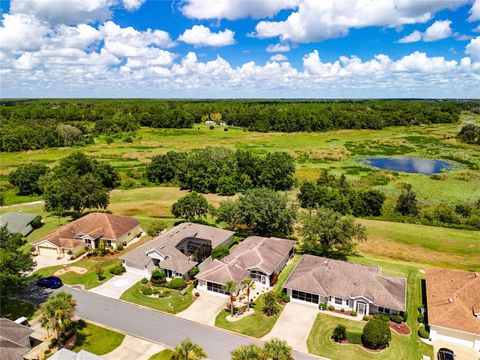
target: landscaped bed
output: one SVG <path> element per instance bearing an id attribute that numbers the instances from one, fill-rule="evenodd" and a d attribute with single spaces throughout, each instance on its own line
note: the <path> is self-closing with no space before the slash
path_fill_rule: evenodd
<path id="1" fill-rule="evenodd" d="M 410 334 L 410 330 L 407 324 L 406 323 L 402 323 L 398 324 L 394 322 L 390 322 L 389 326 L 390 326 L 391 329 L 399 334 L 406 335 Z"/>
<path id="2" fill-rule="evenodd" d="M 125 291 L 121 296 L 120 299 L 157 310 L 175 314 L 188 308 L 192 304 L 195 299 L 192 295 L 193 284 L 190 284 L 185 290 L 185 295 L 181 295 L 180 291 L 163 287 L 158 287 L 159 291 L 169 291 L 169 296 L 163 298 L 150 295 L 144 295 L 141 291 L 143 286 L 140 281 Z"/>

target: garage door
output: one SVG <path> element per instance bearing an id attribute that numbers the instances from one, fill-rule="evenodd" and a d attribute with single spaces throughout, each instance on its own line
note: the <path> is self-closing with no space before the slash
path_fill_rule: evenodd
<path id="1" fill-rule="evenodd" d="M 135 263 L 124 261 L 124 266 L 127 272 L 135 274 L 137 274 L 145 276 L 149 273 L 144 269 L 144 266 L 141 266 Z"/>
<path id="2" fill-rule="evenodd" d="M 292 290 L 292 297 L 293 299 L 300 300 L 306 302 L 317 304 L 319 303 L 319 296 L 315 294 L 307 293 L 295 290 Z"/>
<path id="3" fill-rule="evenodd" d="M 210 291 L 222 294 L 227 294 L 227 293 L 224 289 L 222 285 L 216 284 L 218 283 L 207 282 L 207 290 Z"/>
<path id="4" fill-rule="evenodd" d="M 39 253 L 40 255 L 49 256 L 58 256 L 57 248 L 56 247 L 46 246 L 38 246 Z"/>

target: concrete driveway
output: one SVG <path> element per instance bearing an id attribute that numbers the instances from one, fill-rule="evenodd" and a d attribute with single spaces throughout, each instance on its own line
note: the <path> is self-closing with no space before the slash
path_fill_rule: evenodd
<path id="1" fill-rule="evenodd" d="M 147 360 L 153 355 L 165 349 L 165 347 L 158 344 L 135 337 L 128 335 L 126 335 L 121 345 L 111 352 L 103 355 L 102 354 L 102 358 L 109 360 Z"/>
<path id="2" fill-rule="evenodd" d="M 190 307 L 176 315 L 180 317 L 206 325 L 215 326 L 215 321 L 216 315 L 222 310 L 228 301 L 227 297 L 220 296 L 216 296 L 208 293 L 204 291 L 199 291 L 200 295 L 193 303 Z"/>
<path id="3" fill-rule="evenodd" d="M 313 306 L 291 302 L 286 305 L 271 332 L 263 337 L 262 340 L 269 340 L 273 338 L 280 338 L 287 341 L 290 346 L 295 350 L 304 352 L 308 352 L 306 341 L 319 311 L 316 306 Z"/>
<path id="4" fill-rule="evenodd" d="M 480 358 L 478 352 L 474 351 L 473 347 L 468 347 L 446 341 L 438 340 L 432 342 L 434 349 L 434 358 L 436 358 L 438 351 L 442 348 L 447 348 L 451 350 L 455 353 L 455 360 L 475 360 Z"/>
<path id="5" fill-rule="evenodd" d="M 88 291 L 105 296 L 117 299 L 128 289 L 143 278 L 143 275 L 127 272 L 119 276 L 115 276 L 103 284 Z"/>

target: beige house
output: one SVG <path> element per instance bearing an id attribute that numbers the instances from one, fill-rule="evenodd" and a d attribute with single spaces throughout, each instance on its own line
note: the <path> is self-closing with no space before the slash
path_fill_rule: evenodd
<path id="1" fill-rule="evenodd" d="M 115 248 L 120 245 L 125 246 L 133 239 L 141 234 L 140 223 L 132 217 L 116 215 L 105 213 L 91 213 L 87 215 L 63 226 L 45 236 L 38 241 L 32 244 L 37 254 L 42 255 L 62 257 L 67 254 L 71 254 L 75 255 L 79 253 L 86 247 L 96 248 L 101 240 L 105 241 L 105 246 Z"/>
<path id="2" fill-rule="evenodd" d="M 428 269 L 426 272 L 426 284 L 427 320 L 430 327 L 430 339 L 433 341 L 447 341 L 459 345 L 474 349 L 480 358 L 480 273 L 446 269 Z"/>
<path id="3" fill-rule="evenodd" d="M 303 255 L 300 261 L 282 286 L 293 301 L 317 306 L 322 303 L 328 306 L 333 305 L 337 310 L 355 311 L 360 315 L 365 315 L 373 313 L 400 314 L 405 311 L 406 303 L 406 279 L 401 278 L 382 276 L 379 268 L 350 263 L 311 255 Z"/>
<path id="4" fill-rule="evenodd" d="M 237 284 L 238 289 L 242 281 L 249 277 L 253 279 L 255 283 L 264 287 L 269 288 L 272 284 L 273 277 L 277 275 L 284 267 L 293 252 L 295 241 L 278 238 L 268 238 L 252 236 L 247 238 L 231 251 L 229 255 L 222 259 L 213 261 L 205 267 L 196 276 L 198 283 L 197 289 L 219 294 L 226 295 L 224 286 L 227 282 L 232 281 Z"/>

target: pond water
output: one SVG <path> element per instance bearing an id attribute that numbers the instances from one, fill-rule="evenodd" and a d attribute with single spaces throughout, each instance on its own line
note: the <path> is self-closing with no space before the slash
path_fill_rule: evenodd
<path id="1" fill-rule="evenodd" d="M 429 175 L 440 173 L 449 170 L 451 167 L 451 163 L 441 160 L 434 160 L 414 158 L 371 158 L 364 160 L 367 164 L 381 169 L 402 172 L 413 173 L 417 173 Z"/>

